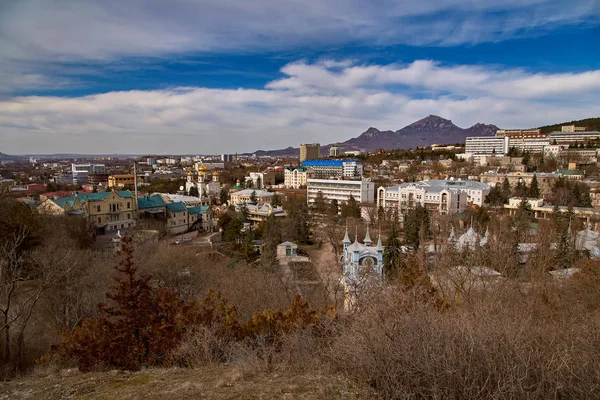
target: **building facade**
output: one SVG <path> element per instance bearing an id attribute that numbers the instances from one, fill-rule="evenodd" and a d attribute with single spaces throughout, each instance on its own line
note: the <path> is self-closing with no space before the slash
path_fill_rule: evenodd
<path id="1" fill-rule="evenodd" d="M 509 137 L 505 136 L 487 137 L 484 136 L 480 137 L 467 137 L 465 141 L 465 154 L 470 155 L 474 161 L 479 163 L 482 156 L 502 156 L 507 154 L 509 150 Z"/>
<path id="2" fill-rule="evenodd" d="M 320 153 L 320 143 L 314 143 L 310 144 L 300 144 L 300 162 L 307 160 L 313 160 L 321 158 Z"/>
<path id="3" fill-rule="evenodd" d="M 284 173 L 284 187 L 292 189 L 299 189 L 307 186 L 307 178 L 312 178 L 314 175 L 312 169 L 302 167 L 291 169 L 293 168 L 286 167 Z"/>
<path id="4" fill-rule="evenodd" d="M 364 180 L 341 180 L 319 179 L 307 179 L 307 200 L 308 204 L 314 203 L 319 192 L 321 192 L 325 200 L 331 201 L 335 199 L 340 204 L 349 200 L 351 196 L 359 203 L 375 203 L 374 195 L 375 187 L 375 183 Z"/>
<path id="5" fill-rule="evenodd" d="M 95 193 L 80 193 L 75 192 L 72 196 L 67 196 L 52 200 L 53 199 L 49 199 L 45 202 L 53 202 L 56 206 L 60 207 L 65 215 L 78 216 L 85 218 L 98 234 L 102 234 L 114 231 L 131 228 L 135 225 L 136 204 L 131 192 L 127 190 L 125 191 L 114 191 Z M 42 202 L 42 206 L 38 209 L 42 212 L 45 210 L 58 210 L 54 207 L 50 207 Z"/>
<path id="6" fill-rule="evenodd" d="M 335 145 L 330 147 L 329 154 L 330 157 L 336 157 L 340 156 L 341 152 L 341 148 L 338 146 Z"/>
<path id="7" fill-rule="evenodd" d="M 108 187 L 111 188 L 118 189 L 126 187 L 133 187 L 135 183 L 134 174 L 118 174 L 116 175 L 110 175 L 108 178 Z"/>
<path id="8" fill-rule="evenodd" d="M 517 172 L 500 173 L 496 172 L 487 172 L 480 175 L 480 182 L 489 184 L 490 186 L 501 185 L 506 178 L 513 189 L 520 182 L 530 187 L 534 175 L 535 175 L 542 195 L 546 195 L 550 194 L 555 181 L 559 179 L 559 175 L 552 173 Z"/>
<path id="9" fill-rule="evenodd" d="M 235 206 L 244 204 L 251 203 L 251 199 L 254 195 L 256 197 L 256 201 L 258 205 L 271 204 L 273 197 L 275 193 L 262 190 L 250 189 L 245 189 L 230 193 L 230 204 Z"/>
<path id="10" fill-rule="evenodd" d="M 418 204 L 434 212 L 441 214 L 450 214 L 464 211 L 471 204 L 482 206 L 490 190 L 490 185 L 474 181 L 450 180 L 429 180 L 419 182 L 405 183 L 389 187 L 379 187 L 378 192 L 378 205 L 387 210 L 397 211 L 401 214 L 413 208 Z"/>
<path id="11" fill-rule="evenodd" d="M 314 178 L 319 179 L 345 178 L 358 179 L 362 178 L 363 174 L 363 165 L 358 159 L 346 159 L 334 160 L 328 159 L 326 160 L 306 160 L 301 163 L 303 168 L 311 169 Z"/>

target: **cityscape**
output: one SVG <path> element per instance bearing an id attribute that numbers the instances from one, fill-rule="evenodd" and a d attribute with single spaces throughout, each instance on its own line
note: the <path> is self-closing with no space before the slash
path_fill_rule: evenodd
<path id="1" fill-rule="evenodd" d="M 567 12 L 558 0 L 458 3 L 435 0 L 412 4 L 396 1 L 377 5 L 362 1 L 225 3 L 211 1 L 68 3 L 26 0 L 0 9 L 0 101 L 0 397 L 19 399 L 105 398 L 502 399 L 591 399 L 600 384 L 598 337 L 600 317 L 600 65 L 589 45 L 600 32 L 600 10 L 594 1 L 574 0 Z"/>

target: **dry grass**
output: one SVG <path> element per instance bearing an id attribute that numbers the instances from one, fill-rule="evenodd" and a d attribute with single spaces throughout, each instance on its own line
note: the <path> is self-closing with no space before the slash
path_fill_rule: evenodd
<path id="1" fill-rule="evenodd" d="M 0 383 L 0 399 L 22 400 L 29 399 L 43 400 L 68 399 L 143 399 L 147 400 L 182 399 L 191 399 L 196 398 L 221 400 L 230 399 L 372 399 L 377 398 L 371 389 L 359 386 L 338 374 L 332 375 L 324 371 L 299 372 L 279 369 L 268 372 L 256 372 L 247 375 L 239 365 L 221 365 L 211 364 L 197 369 L 167 369 L 147 370 L 134 373 L 119 372 L 93 373 L 81 374 L 75 371 L 60 373 L 42 377 Z"/>

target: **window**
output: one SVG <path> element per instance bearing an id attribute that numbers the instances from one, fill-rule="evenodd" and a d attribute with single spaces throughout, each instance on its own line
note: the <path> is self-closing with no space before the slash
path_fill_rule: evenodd
<path id="1" fill-rule="evenodd" d="M 127 209 L 130 209 L 131 208 L 131 204 L 128 200 L 127 205 Z"/>
<path id="2" fill-rule="evenodd" d="M 127 215 L 127 219 L 131 219 L 131 215 L 129 212 Z"/>
<path id="3" fill-rule="evenodd" d="M 101 211 L 101 207 L 102 206 L 98 205 L 96 207 L 97 212 L 100 212 Z"/>
<path id="4" fill-rule="evenodd" d="M 101 221 L 101 219 L 99 216 L 98 218 L 98 222 L 100 225 Z"/>

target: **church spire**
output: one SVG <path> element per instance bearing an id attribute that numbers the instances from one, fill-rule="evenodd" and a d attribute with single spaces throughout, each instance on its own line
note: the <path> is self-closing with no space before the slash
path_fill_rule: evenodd
<path id="1" fill-rule="evenodd" d="M 382 243 L 381 238 L 380 231 L 379 229 L 378 236 L 377 246 L 376 248 L 378 252 L 383 252 L 384 249 Z"/>
<path id="2" fill-rule="evenodd" d="M 351 243 L 350 239 L 349 238 L 347 226 L 346 225 L 345 235 L 343 241 L 343 243 L 349 243 L 347 244 Z"/>
<path id="3" fill-rule="evenodd" d="M 364 239 L 364 244 L 367 246 L 371 246 L 372 242 L 371 238 L 370 237 L 369 227 L 367 224 L 367 229 L 365 238 Z"/>

